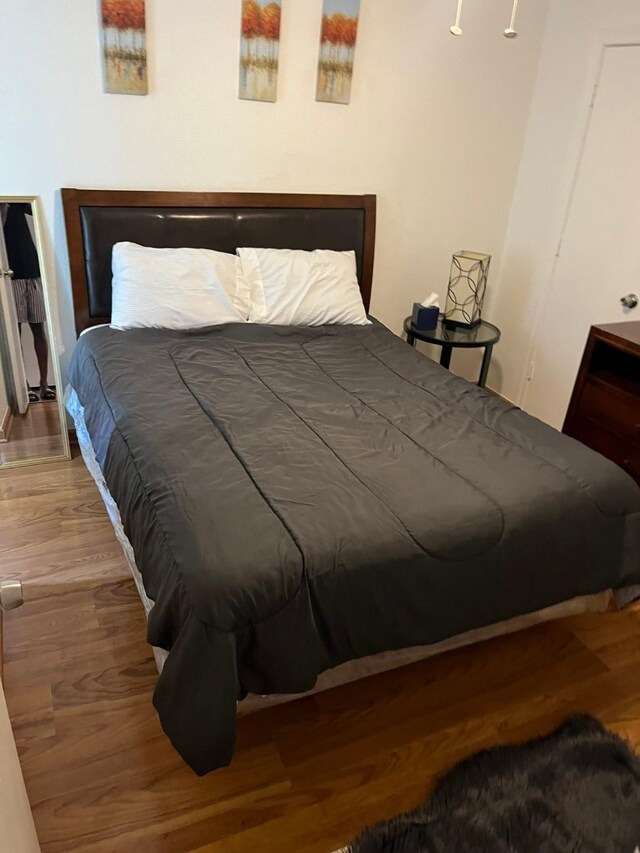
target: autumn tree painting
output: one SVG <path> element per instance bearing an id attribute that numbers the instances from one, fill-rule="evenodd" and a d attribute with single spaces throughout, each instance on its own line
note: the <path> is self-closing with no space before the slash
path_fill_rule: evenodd
<path id="1" fill-rule="evenodd" d="M 147 71 L 145 13 L 145 0 L 101 0 L 104 77 L 105 91 L 109 93 L 122 94 L 148 94 Z"/>
<path id="2" fill-rule="evenodd" d="M 276 101 L 281 11 L 281 0 L 243 0 L 242 7 L 240 72 L 240 99 L 271 101 Z"/>
<path id="3" fill-rule="evenodd" d="M 316 96 L 316 100 L 325 102 L 345 104 L 349 104 L 357 31 L 360 0 L 324 0 L 321 33 Z"/>

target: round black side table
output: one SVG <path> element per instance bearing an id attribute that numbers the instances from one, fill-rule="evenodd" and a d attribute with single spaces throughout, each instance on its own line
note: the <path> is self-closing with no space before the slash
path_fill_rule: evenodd
<path id="1" fill-rule="evenodd" d="M 448 328 L 440 318 L 436 328 L 431 330 L 419 330 L 412 325 L 411 317 L 406 317 L 403 326 L 409 345 L 415 346 L 415 341 L 418 340 L 442 346 L 440 364 L 446 368 L 450 367 L 452 348 L 484 348 L 484 354 L 479 379 L 477 384 L 481 387 L 485 387 L 493 346 L 500 339 L 501 333 L 500 329 L 494 325 L 484 321 L 470 329 L 462 327 Z"/>

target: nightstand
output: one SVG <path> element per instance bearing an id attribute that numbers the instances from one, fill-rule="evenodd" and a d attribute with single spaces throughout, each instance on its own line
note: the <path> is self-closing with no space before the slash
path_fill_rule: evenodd
<path id="1" fill-rule="evenodd" d="M 403 326 L 409 345 L 415 346 L 415 339 L 440 346 L 441 350 L 440 364 L 448 369 L 450 365 L 452 348 L 484 348 L 484 352 L 480 376 L 477 384 L 481 387 L 485 386 L 492 353 L 493 346 L 500 339 L 501 333 L 500 329 L 492 324 L 482 321 L 472 328 L 457 327 L 451 328 L 444 325 L 442 319 L 438 320 L 436 328 L 429 330 L 419 330 L 413 326 L 411 317 L 406 317 Z"/>
<path id="2" fill-rule="evenodd" d="M 579 440 L 618 464 L 640 484 L 640 321 L 592 326 L 586 346 L 563 427 L 563 432 Z"/>

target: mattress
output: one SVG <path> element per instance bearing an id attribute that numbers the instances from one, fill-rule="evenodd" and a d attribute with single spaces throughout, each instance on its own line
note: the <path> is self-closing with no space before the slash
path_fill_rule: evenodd
<path id="1" fill-rule="evenodd" d="M 248 694 L 294 694 L 313 689 L 319 674 L 353 659 L 440 642 L 574 599 L 628 586 L 640 581 L 640 491 L 630 478 L 602 457 L 435 365 L 380 326 L 302 329 L 240 325 L 186 332 L 97 330 L 81 338 L 74 353 L 70 374 L 103 478 L 119 509 L 124 532 L 150 601 L 149 640 L 169 653 L 153 697 L 165 731 L 193 769 L 201 774 L 231 761 L 237 701 Z"/>

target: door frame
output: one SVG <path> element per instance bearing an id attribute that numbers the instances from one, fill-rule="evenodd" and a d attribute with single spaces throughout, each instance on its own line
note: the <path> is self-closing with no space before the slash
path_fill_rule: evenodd
<path id="1" fill-rule="evenodd" d="M 525 408 L 529 389 L 534 370 L 542 321 L 550 298 L 556 276 L 558 263 L 564 238 L 569 224 L 572 207 L 580 176 L 592 121 L 593 112 L 605 60 L 608 50 L 623 47 L 640 47 L 640 33 L 604 36 L 600 31 L 594 38 L 590 54 L 588 78 L 593 81 L 584 98 L 582 128 L 579 140 L 571 158 L 573 166 L 569 188 L 565 200 L 559 236 L 555 244 L 552 266 L 545 283 L 538 295 L 525 358 L 517 392 L 517 403 L 521 408 Z"/>

